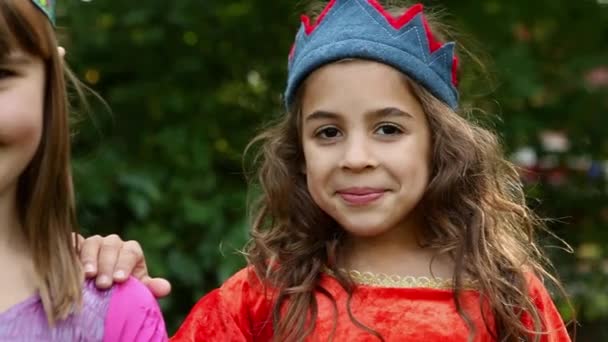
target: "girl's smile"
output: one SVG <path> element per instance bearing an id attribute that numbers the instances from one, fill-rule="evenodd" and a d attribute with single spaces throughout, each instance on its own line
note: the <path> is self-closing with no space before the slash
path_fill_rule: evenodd
<path id="1" fill-rule="evenodd" d="M 373 188 L 363 187 L 354 187 L 352 188 L 347 188 L 336 191 L 337 195 L 341 196 L 344 201 L 349 205 L 356 206 L 362 206 L 370 204 L 383 197 L 387 191 L 386 189 Z"/>

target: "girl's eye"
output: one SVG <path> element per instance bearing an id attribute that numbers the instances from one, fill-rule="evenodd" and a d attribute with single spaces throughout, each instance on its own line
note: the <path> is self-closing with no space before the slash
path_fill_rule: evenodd
<path id="1" fill-rule="evenodd" d="M 396 126 L 397 125 L 389 124 L 383 124 L 377 128 L 376 132 L 381 135 L 395 135 L 403 133 L 403 130 Z"/>
<path id="2" fill-rule="evenodd" d="M 330 139 L 338 137 L 340 135 L 340 131 L 337 128 L 333 127 L 329 127 L 321 129 L 315 135 L 323 139 Z"/>
<path id="3" fill-rule="evenodd" d="M 16 74 L 12 71 L 7 69 L 0 69 L 0 79 L 3 79 L 11 77 L 15 75 Z"/>

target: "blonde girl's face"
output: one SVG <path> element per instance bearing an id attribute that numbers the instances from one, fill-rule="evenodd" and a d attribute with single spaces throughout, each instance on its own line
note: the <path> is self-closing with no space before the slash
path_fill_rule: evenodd
<path id="1" fill-rule="evenodd" d="M 431 135 L 424 111 L 402 74 L 398 71 L 386 65 L 369 61 L 354 60 L 326 65 L 313 72 L 306 81 L 301 100 L 302 110 L 302 140 L 308 189 L 316 204 L 339 223 L 348 234 L 361 237 L 374 237 L 416 222 L 414 212 L 428 185 L 430 170 Z"/>
<path id="2" fill-rule="evenodd" d="M 30 56 L 17 50 L 0 57 L 0 196 L 11 190 L 16 189 L 17 181 L 22 173 L 33 158 L 41 139 L 43 123 L 43 116 L 45 81 L 45 70 L 43 62 L 40 58 Z"/>

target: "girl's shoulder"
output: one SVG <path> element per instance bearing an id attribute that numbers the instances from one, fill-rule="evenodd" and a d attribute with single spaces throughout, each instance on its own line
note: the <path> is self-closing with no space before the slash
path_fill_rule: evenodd
<path id="1" fill-rule="evenodd" d="M 132 306 L 133 305 L 142 308 L 158 308 L 158 304 L 157 301 L 147 287 L 135 278 L 131 277 L 124 282 L 119 284 L 115 284 L 108 292 L 110 293 L 110 301 L 108 311 L 108 315 L 111 313 L 115 313 L 118 306 L 114 304 L 120 303 L 122 307 L 126 305 Z M 87 281 L 87 288 L 92 288 L 95 286 L 93 281 Z M 121 311 L 128 308 L 120 307 Z M 92 291 L 104 291 L 96 289 Z"/>
<path id="2" fill-rule="evenodd" d="M 255 308 L 259 311 L 266 313 L 276 294 L 276 290 L 261 279 L 255 271 L 254 266 L 247 266 L 234 274 L 229 278 L 216 290 L 218 295 L 222 298 L 222 302 L 228 307 L 251 308 Z"/>
<path id="3" fill-rule="evenodd" d="M 552 294 L 545 285 L 545 281 L 540 277 L 533 272 L 529 271 L 525 273 L 527 291 L 529 296 L 540 310 L 543 310 L 548 304 L 552 303 Z"/>
<path id="4" fill-rule="evenodd" d="M 182 325 L 170 341 L 174 342 L 181 341 L 245 341 L 256 340 L 267 341 L 272 339 L 272 318 L 271 313 L 273 302 L 273 290 L 265 285 L 256 273 L 253 267 L 249 266 L 238 271 L 224 282 L 220 287 L 213 290 L 207 294 L 197 302 Z"/>
<path id="5" fill-rule="evenodd" d="M 255 290 L 261 290 L 265 288 L 264 284 L 256 272 L 254 266 L 246 266 L 235 273 L 226 280 L 221 286 L 222 289 L 227 290 L 234 288 L 246 287 Z"/>
<path id="6" fill-rule="evenodd" d="M 567 342 L 571 341 L 566 327 L 559 311 L 554 303 L 550 292 L 546 287 L 542 279 L 532 272 L 526 272 L 527 290 L 530 298 L 536 307 L 538 311 L 537 313 L 541 323 L 542 333 L 548 336 L 543 336 L 542 341 L 552 341 Z M 527 328 L 534 330 L 533 318 L 529 313 L 525 312 L 522 316 L 522 321 Z"/>
<path id="7" fill-rule="evenodd" d="M 104 331 L 104 341 L 167 341 L 167 335 L 163 316 L 157 301 L 147 287 L 137 280 L 131 277 L 123 283 L 114 285 L 110 291 L 111 296 L 108 302 L 107 312 L 105 316 Z M 86 287 L 91 288 L 95 283 L 89 282 Z"/>
<path id="8" fill-rule="evenodd" d="M 48 323 L 41 297 L 36 295 L 0 316 L 0 341 L 110 341 L 115 342 L 166 341 L 167 337 L 161 313 L 155 299 L 145 286 L 135 279 L 130 279 L 124 283 L 117 285 L 108 290 L 98 290 L 93 280 L 85 281 L 82 288 L 82 303 L 80 307 L 75 307 L 72 314 L 64 319 L 59 321 L 51 328 Z"/>

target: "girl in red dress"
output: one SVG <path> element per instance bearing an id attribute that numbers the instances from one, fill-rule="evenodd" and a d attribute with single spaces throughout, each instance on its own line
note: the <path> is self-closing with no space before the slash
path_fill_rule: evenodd
<path id="1" fill-rule="evenodd" d="M 285 98 L 287 114 L 253 141 L 260 145 L 258 181 L 263 191 L 257 203 L 247 254 L 249 265 L 199 301 L 172 341 L 548 341 L 569 341 L 568 333 L 541 279 L 555 280 L 544 268 L 546 260 L 533 238 L 542 223 L 526 206 L 518 172 L 504 157 L 495 134 L 467 119 L 459 105 L 457 85 L 458 63 L 456 43 L 446 43 L 439 25 L 426 16 L 421 5 L 388 8 L 375 0 L 331 0 L 314 21 L 305 15 L 289 58 L 289 73 Z"/>

